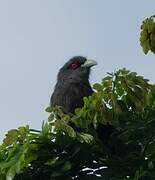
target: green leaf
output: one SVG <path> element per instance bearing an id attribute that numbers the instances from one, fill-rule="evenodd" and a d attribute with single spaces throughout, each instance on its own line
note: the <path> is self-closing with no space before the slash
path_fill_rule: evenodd
<path id="1" fill-rule="evenodd" d="M 12 143 L 17 141 L 18 137 L 18 130 L 14 129 L 13 129 L 7 132 L 9 133 L 6 134 L 6 138 L 2 141 L 7 145 L 11 145 Z"/>
<path id="2" fill-rule="evenodd" d="M 76 133 L 72 127 L 68 125 L 63 121 L 61 120 L 60 122 L 59 120 L 55 122 L 55 128 L 57 129 L 54 129 L 58 132 L 63 132 L 67 134 L 69 136 L 73 138 L 74 138 L 76 137 Z"/>
<path id="3" fill-rule="evenodd" d="M 53 112 L 53 108 L 49 106 L 50 107 L 48 107 L 44 110 L 49 113 Z"/>
<path id="4" fill-rule="evenodd" d="M 93 88 L 98 91 L 102 91 L 103 89 L 102 85 L 98 83 L 97 83 L 93 85 Z"/>
<path id="5" fill-rule="evenodd" d="M 92 142 L 94 139 L 92 135 L 85 133 L 80 132 L 82 133 L 77 133 L 77 138 L 81 143 L 85 143 L 83 142 L 88 143 L 92 143 Z"/>
<path id="6" fill-rule="evenodd" d="M 151 17 L 144 20 L 142 26 L 141 25 L 140 39 L 140 43 L 142 47 L 145 54 L 147 54 L 149 50 L 153 52 L 154 54 L 155 52 L 155 23 L 152 16 Z"/>
<path id="7" fill-rule="evenodd" d="M 54 114 L 51 113 L 48 118 L 49 123 L 50 122 L 53 121 L 55 117 Z"/>

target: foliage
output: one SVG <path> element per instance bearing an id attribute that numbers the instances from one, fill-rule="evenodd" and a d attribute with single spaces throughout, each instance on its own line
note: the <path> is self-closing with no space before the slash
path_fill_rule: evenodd
<path id="1" fill-rule="evenodd" d="M 144 20 L 142 25 L 141 28 L 140 39 L 140 43 L 142 47 L 145 54 L 149 53 L 147 52 L 149 51 L 153 51 L 151 52 L 155 53 L 155 24 L 154 20 L 155 16 L 151 16 L 151 17 Z"/>
<path id="2" fill-rule="evenodd" d="M 84 99 L 84 107 L 76 109 L 74 114 L 64 114 L 59 107 L 53 108 L 49 107 L 45 110 L 50 113 L 48 121 L 43 123 L 41 131 L 31 129 L 27 126 L 11 130 L 7 133 L 2 145 L 0 147 L 0 174 L 1 180 L 58 180 L 63 179 L 68 180 L 72 179 L 89 180 L 96 180 L 100 179 L 111 180 L 147 180 L 155 179 L 155 108 L 155 86 L 148 83 L 148 81 L 141 76 L 138 76 L 137 73 L 123 69 L 113 73 L 108 73 L 108 76 L 103 79 L 101 83 L 94 84 L 94 94 Z M 113 127 L 113 131 L 108 136 L 104 134 L 99 134 L 98 128 L 101 124 L 105 131 L 109 126 Z"/>

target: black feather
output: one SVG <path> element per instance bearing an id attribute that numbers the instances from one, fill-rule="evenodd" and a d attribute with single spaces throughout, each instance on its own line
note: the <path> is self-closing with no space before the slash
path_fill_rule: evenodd
<path id="1" fill-rule="evenodd" d="M 93 92 L 93 91 L 90 85 L 89 80 L 90 68 L 92 67 L 84 67 L 80 66 L 82 65 L 88 60 L 85 58 L 80 56 L 76 56 L 69 60 L 60 70 L 58 74 L 57 81 L 54 91 L 51 97 L 50 104 L 52 106 L 61 106 L 61 107 L 65 112 L 69 112 L 74 113 L 75 108 L 84 106 L 83 105 L 83 97 L 91 95 Z M 79 62 L 80 64 L 78 68 L 74 69 L 70 69 L 69 67 L 75 62 Z"/>

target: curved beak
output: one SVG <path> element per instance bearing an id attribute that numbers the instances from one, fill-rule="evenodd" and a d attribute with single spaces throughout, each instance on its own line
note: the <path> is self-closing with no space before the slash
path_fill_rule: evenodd
<path id="1" fill-rule="evenodd" d="M 96 61 L 91 59 L 87 59 L 83 65 L 81 66 L 84 67 L 91 67 L 97 65 L 97 62 Z"/>

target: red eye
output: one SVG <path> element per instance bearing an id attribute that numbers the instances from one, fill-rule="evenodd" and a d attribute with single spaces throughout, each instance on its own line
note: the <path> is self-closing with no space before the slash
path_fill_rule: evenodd
<path id="1" fill-rule="evenodd" d="M 78 65 L 74 63 L 72 64 L 71 65 L 71 69 L 75 69 L 79 66 Z"/>
<path id="2" fill-rule="evenodd" d="M 74 62 L 73 63 L 69 65 L 69 69 L 75 70 L 76 69 L 80 66 L 80 62 L 78 61 Z"/>

